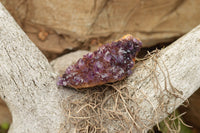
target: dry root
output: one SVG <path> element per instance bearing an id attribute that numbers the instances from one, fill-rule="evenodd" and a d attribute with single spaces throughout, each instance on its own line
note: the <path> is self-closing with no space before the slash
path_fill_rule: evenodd
<path id="1" fill-rule="evenodd" d="M 154 107 L 153 103 L 149 99 L 144 93 L 142 98 L 134 97 L 136 91 L 141 91 L 137 88 L 130 90 L 122 81 L 112 84 L 106 84 L 106 85 L 93 88 L 86 89 L 80 92 L 84 95 L 80 98 L 75 97 L 77 96 L 72 96 L 67 99 L 65 104 L 67 121 L 64 128 L 67 128 L 68 132 L 70 132 L 75 128 L 77 132 L 88 132 L 92 133 L 101 132 L 145 132 L 153 127 L 150 125 L 145 125 L 144 121 L 153 121 L 154 124 L 157 124 L 159 130 L 159 117 L 160 112 L 164 112 L 168 114 L 169 100 L 165 99 L 172 99 L 172 97 L 181 98 L 182 92 L 179 92 L 171 83 L 169 74 L 167 68 L 163 69 L 157 61 L 158 51 L 154 51 L 154 53 L 149 53 L 142 61 L 146 59 L 151 59 L 152 61 L 151 66 L 145 66 L 144 64 L 144 69 L 149 69 L 152 74 L 140 81 L 141 82 L 147 78 L 151 78 L 151 81 L 155 88 L 158 92 L 160 96 L 156 97 L 159 106 Z M 143 108 L 138 102 L 142 100 L 146 100 L 152 108 L 153 118 L 145 117 L 145 113 L 142 119 L 138 114 Z M 175 132 L 179 132 L 180 128 L 176 126 L 170 126 L 167 120 L 174 121 L 178 118 L 179 122 L 183 121 L 178 117 L 172 114 L 165 121 L 166 126 L 170 131 Z M 165 89 L 167 93 L 163 93 L 163 89 L 159 83 L 156 72 L 157 68 L 161 69 L 165 78 Z M 167 88 L 167 82 L 169 82 L 171 90 Z M 173 107 L 175 111 L 175 107 Z"/>

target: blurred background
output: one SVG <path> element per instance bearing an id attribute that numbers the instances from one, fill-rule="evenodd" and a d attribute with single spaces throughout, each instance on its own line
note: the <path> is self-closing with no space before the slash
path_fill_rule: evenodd
<path id="1" fill-rule="evenodd" d="M 139 55 L 141 57 L 145 56 L 146 51 L 151 51 L 157 48 L 159 49 L 167 46 L 199 24 L 200 24 L 200 0 L 0 0 L 0 2 L 4 5 L 24 31 L 50 61 L 58 57 L 71 52 L 83 49 L 92 51 L 96 49 L 102 44 L 119 39 L 126 34 L 131 34 L 137 38 L 141 39 L 143 43 L 143 48 Z M 200 132 L 200 91 L 198 91 L 189 98 L 189 105 L 186 107 L 180 107 L 177 111 L 178 115 L 184 112 L 187 112 L 182 118 L 185 123 L 189 124 L 192 128 L 183 128 L 182 133 L 196 133 Z M 5 103 L 0 98 L 0 133 L 6 132 L 12 120 L 10 113 Z M 161 132 L 167 132 L 164 128 Z M 158 132 L 155 127 L 155 132 Z"/>

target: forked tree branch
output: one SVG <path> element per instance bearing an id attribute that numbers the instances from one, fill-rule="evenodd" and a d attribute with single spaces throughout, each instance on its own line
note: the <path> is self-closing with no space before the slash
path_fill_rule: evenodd
<path id="1" fill-rule="evenodd" d="M 29 39 L 2 5 L 0 3 L 0 97 L 7 103 L 12 115 L 12 123 L 9 132 L 14 133 L 18 132 L 23 133 L 44 133 L 48 132 L 53 133 L 61 131 L 62 132 L 67 132 L 62 128 L 70 124 L 65 117 L 66 109 L 63 105 L 64 101 L 69 97 L 73 95 L 78 99 L 85 94 L 69 88 L 57 88 L 56 83 L 57 78 L 47 60 L 44 56 L 38 49 Z M 134 70 L 133 74 L 123 82 L 118 82 L 112 85 L 116 90 L 120 92 L 118 96 L 121 97 L 121 100 L 126 102 L 118 87 L 127 88 L 128 96 L 130 99 L 135 99 L 134 102 L 130 102 L 124 103 L 125 107 L 125 112 L 133 122 L 132 132 L 140 128 L 146 131 L 158 122 L 165 118 L 170 113 L 179 106 L 200 87 L 200 26 L 198 26 L 190 32 L 166 48 L 162 50 L 145 61 L 141 61 Z M 59 58 L 52 62 L 52 65 L 55 71 L 62 71 L 69 65 L 82 56 L 86 52 L 76 52 Z M 117 123 L 111 123 L 104 126 L 107 131 L 113 131 Z M 72 131 L 77 130 L 73 126 Z"/>

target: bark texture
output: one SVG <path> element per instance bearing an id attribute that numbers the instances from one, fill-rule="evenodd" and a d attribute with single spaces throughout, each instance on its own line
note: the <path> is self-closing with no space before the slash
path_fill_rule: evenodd
<path id="1" fill-rule="evenodd" d="M 64 117 L 60 104 L 60 99 L 58 91 L 56 86 L 55 75 L 52 70 L 47 60 L 44 56 L 39 50 L 29 39 L 2 5 L 0 3 L 0 69 L 1 67 L 0 76 L 0 94 L 1 98 L 5 101 L 9 108 L 11 112 L 12 116 L 12 124 L 9 131 L 11 133 L 34 133 L 38 132 L 43 133 L 52 132 L 58 132 L 60 125 L 63 121 Z"/>
<path id="2" fill-rule="evenodd" d="M 9 133 L 36 133 L 58 132 L 66 124 L 70 124 L 65 121 L 65 108 L 61 105 L 65 99 L 70 96 L 76 94 L 77 99 L 84 94 L 68 88 L 56 88 L 56 75 L 53 71 L 47 60 L 38 49 L 29 39 L 2 5 L 0 3 L 0 87 L 0 97 L 7 103 L 12 115 L 12 123 Z M 136 122 L 145 124 L 141 128 L 146 131 L 159 121 L 163 119 L 200 87 L 200 25 L 189 33 L 168 47 L 164 49 L 156 55 L 156 60 L 154 58 L 150 58 L 140 64 L 138 64 L 133 73 L 128 79 L 120 83 L 116 83 L 116 85 L 125 86 L 131 94 L 130 96 L 137 99 L 133 106 L 138 105 Z M 76 52 L 57 59 L 51 65 L 58 71 L 63 71 L 63 65 L 66 67 L 82 56 L 86 52 Z M 105 124 L 105 127 L 109 131 L 113 131 L 115 127 L 115 123 Z M 151 69 L 145 69 L 155 65 L 151 65 L 156 61 L 157 66 L 153 74 Z M 136 124 L 132 129 L 134 131 L 139 128 Z M 165 105 L 166 109 L 163 111 L 161 105 Z M 160 84 L 155 87 L 155 81 Z M 169 91 L 175 94 L 169 96 Z M 163 102 L 159 103 L 161 98 Z M 70 58 L 75 55 L 77 57 Z M 72 131 L 76 131 L 74 127 Z M 62 132 L 66 132 L 63 129 Z"/>

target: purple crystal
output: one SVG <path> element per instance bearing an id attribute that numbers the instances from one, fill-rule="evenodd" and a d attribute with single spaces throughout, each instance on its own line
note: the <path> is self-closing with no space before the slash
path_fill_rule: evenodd
<path id="1" fill-rule="evenodd" d="M 78 65 L 80 68 L 84 66 L 84 61 L 81 59 L 78 60 Z"/>
<path id="2" fill-rule="evenodd" d="M 98 61 L 96 62 L 95 63 L 95 67 L 99 68 L 97 69 L 102 69 L 103 67 L 103 63 L 99 61 Z"/>
<path id="3" fill-rule="evenodd" d="M 68 67 L 62 77 L 60 77 L 57 83 L 58 85 L 63 86 L 69 86 L 77 89 L 82 88 L 91 87 L 104 84 L 106 83 L 113 82 L 124 79 L 125 77 L 129 76 L 132 72 L 131 70 L 134 65 L 134 61 L 133 60 L 139 51 L 142 45 L 141 41 L 137 39 L 133 38 L 133 36 L 129 35 L 128 35 L 117 41 L 103 45 L 98 50 L 93 52 L 94 53 L 89 53 L 83 56 L 83 58 L 79 59 L 75 64 Z"/>
<path id="4" fill-rule="evenodd" d="M 107 51 L 104 56 L 104 60 L 108 62 L 110 61 L 112 57 L 109 51 Z"/>

